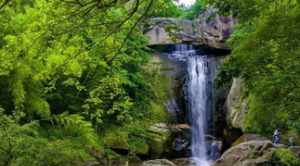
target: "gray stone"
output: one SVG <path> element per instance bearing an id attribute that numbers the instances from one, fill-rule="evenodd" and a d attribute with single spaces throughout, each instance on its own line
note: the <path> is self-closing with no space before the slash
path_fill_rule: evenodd
<path id="1" fill-rule="evenodd" d="M 233 146 L 238 145 L 238 144 L 250 141 L 267 141 L 268 139 L 268 138 L 255 134 L 245 133 L 247 134 L 244 134 L 236 140 L 233 144 Z"/>
<path id="2" fill-rule="evenodd" d="M 232 147 L 223 154 L 221 158 L 214 163 L 213 166 L 256 166 L 265 165 L 269 164 L 272 160 L 272 155 L 275 149 L 271 141 L 249 141 L 237 145 Z"/>
<path id="3" fill-rule="evenodd" d="M 218 14 L 218 10 L 212 7 L 208 7 L 205 11 L 201 13 L 195 21 L 196 23 L 196 32 L 198 32 L 199 33 L 197 37 L 200 42 L 208 46 L 215 48 L 219 48 L 224 49 L 228 48 L 225 43 L 226 39 L 229 38 L 233 31 L 233 28 L 237 21 L 232 17 L 230 16 L 221 16 Z"/>
<path id="4" fill-rule="evenodd" d="M 176 166 L 175 164 L 168 160 L 164 159 L 158 159 L 154 160 L 151 160 L 143 162 L 142 166 Z"/>
<path id="5" fill-rule="evenodd" d="M 239 78 L 234 78 L 233 81 L 231 88 L 226 100 L 225 105 L 226 115 L 227 125 L 228 123 L 230 127 L 236 128 L 243 129 L 243 122 L 248 109 L 247 106 L 247 99 L 243 99 L 242 96 L 243 86 L 243 80 Z"/>
<path id="6" fill-rule="evenodd" d="M 221 16 L 217 14 L 217 10 L 209 6 L 205 11 L 200 14 L 194 21 L 189 20 L 169 18 L 153 18 L 150 22 L 147 29 L 145 34 L 149 37 L 149 45 L 156 45 L 175 44 L 186 43 L 186 42 L 198 45 L 205 45 L 209 47 L 220 49 L 228 49 L 225 43 L 226 40 L 230 35 L 233 31 L 234 24 L 236 23 L 236 20 L 229 16 Z"/>
<path id="7" fill-rule="evenodd" d="M 179 158 L 181 159 L 176 159 L 171 161 L 176 164 L 178 166 L 197 166 L 196 161 L 190 158 Z"/>

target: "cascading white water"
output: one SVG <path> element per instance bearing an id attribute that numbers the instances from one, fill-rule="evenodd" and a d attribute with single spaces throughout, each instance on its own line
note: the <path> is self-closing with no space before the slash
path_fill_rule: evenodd
<path id="1" fill-rule="evenodd" d="M 188 73 L 187 93 L 188 97 L 188 107 L 190 115 L 190 121 L 192 129 L 192 141 L 191 145 L 192 151 L 192 156 L 195 160 L 198 166 L 209 166 L 206 146 L 205 136 L 207 128 L 207 111 L 209 110 L 208 79 L 208 62 L 206 56 L 192 56 L 187 59 Z"/>
<path id="2" fill-rule="evenodd" d="M 187 102 L 187 107 L 189 115 L 189 122 L 191 125 L 191 149 L 192 157 L 196 162 L 197 166 L 210 166 L 209 159 L 207 153 L 210 147 L 208 147 L 205 139 L 205 135 L 208 134 L 208 129 L 211 128 L 212 122 L 211 123 L 212 113 L 212 85 L 213 75 L 215 71 L 216 66 L 214 60 L 206 55 L 202 53 L 198 53 L 191 45 L 176 45 L 175 50 L 169 55 L 169 59 L 172 59 L 177 61 L 181 61 L 185 63 L 187 67 L 187 75 L 186 86 L 184 90 Z"/>

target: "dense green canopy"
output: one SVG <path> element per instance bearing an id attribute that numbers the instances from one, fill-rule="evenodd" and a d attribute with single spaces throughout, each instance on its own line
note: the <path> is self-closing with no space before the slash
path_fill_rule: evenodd
<path id="1" fill-rule="evenodd" d="M 229 0 L 223 1 L 215 0 L 211 0 L 223 13 L 235 15 L 239 22 L 235 32 L 230 41 L 231 45 L 233 49 L 232 56 L 228 58 L 220 73 L 220 78 L 219 83 L 223 84 L 229 81 L 232 76 L 244 78 L 247 86 L 247 90 L 244 95 L 249 97 L 249 111 L 245 123 L 247 131 L 269 134 L 276 128 L 280 128 L 284 131 L 289 131 L 300 132 L 300 73 L 300 37 L 300 2 L 296 0 L 271 0 L 273 1 L 259 0 L 255 1 L 251 0 Z"/>
<path id="2" fill-rule="evenodd" d="M 158 72 L 153 69 L 145 67 L 149 64 L 149 52 L 146 47 L 147 40 L 142 33 L 143 23 L 150 17 L 154 15 L 168 15 L 167 10 L 163 6 L 175 5 L 170 1 L 144 0 L 106 0 L 102 1 L 94 0 L 7 0 L 0 3 L 0 118 L 0 165 L 73 165 L 91 159 L 91 149 L 101 149 L 103 138 L 99 137 L 109 130 L 110 126 L 127 124 L 137 121 L 150 121 L 152 114 L 151 102 L 159 101 L 164 96 L 164 92 L 155 92 L 158 76 Z"/>

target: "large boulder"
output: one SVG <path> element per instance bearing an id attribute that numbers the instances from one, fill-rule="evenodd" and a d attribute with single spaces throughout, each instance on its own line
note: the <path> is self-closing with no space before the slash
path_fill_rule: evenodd
<path id="1" fill-rule="evenodd" d="M 230 91 L 228 95 L 225 103 L 226 117 L 227 123 L 230 127 L 234 128 L 243 129 L 243 122 L 248 109 L 247 106 L 247 99 L 243 99 L 242 97 L 242 93 L 244 85 L 243 84 L 243 80 L 240 78 L 234 78 L 233 81 Z"/>
<path id="2" fill-rule="evenodd" d="M 228 49 L 225 43 L 226 40 L 230 35 L 233 31 L 234 24 L 236 23 L 235 19 L 229 16 L 221 16 L 216 13 L 218 12 L 215 8 L 209 7 L 201 13 L 198 18 L 194 20 L 189 20 L 170 18 L 154 18 L 150 21 L 145 33 L 149 38 L 149 45 L 163 45 L 170 44 L 191 43 L 197 45 L 204 45 L 212 48 L 221 49 Z"/>
<path id="3" fill-rule="evenodd" d="M 242 143 L 235 146 L 226 151 L 219 160 L 216 161 L 213 166 L 262 166 L 270 164 L 272 161 L 272 156 L 275 150 L 271 141 L 247 141 L 249 142 Z"/>

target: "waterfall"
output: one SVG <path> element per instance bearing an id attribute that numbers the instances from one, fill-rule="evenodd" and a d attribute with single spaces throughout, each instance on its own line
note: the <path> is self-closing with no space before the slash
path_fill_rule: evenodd
<path id="1" fill-rule="evenodd" d="M 214 59 L 206 55 L 202 52 L 197 51 L 190 45 L 176 45 L 174 51 L 168 55 L 169 59 L 170 59 L 185 63 L 186 69 L 186 78 L 184 91 L 187 104 L 187 111 L 189 115 L 189 123 L 191 126 L 191 156 L 196 162 L 197 166 L 209 166 L 209 158 L 208 154 L 209 148 L 208 144 L 205 139 L 205 137 L 209 132 L 212 127 L 212 93 L 213 85 L 212 87 L 213 76 L 215 72 L 216 65 Z"/>
<path id="2" fill-rule="evenodd" d="M 192 129 L 192 138 L 191 143 L 192 153 L 192 157 L 194 157 L 197 164 L 197 166 L 208 166 L 207 148 L 206 146 L 205 135 L 207 131 L 208 121 L 208 111 L 210 111 L 209 100 L 210 94 L 209 96 L 208 81 L 208 62 L 206 56 L 193 56 L 188 58 L 187 62 L 188 74 L 187 92 L 188 102 L 188 108 L 190 121 Z"/>

